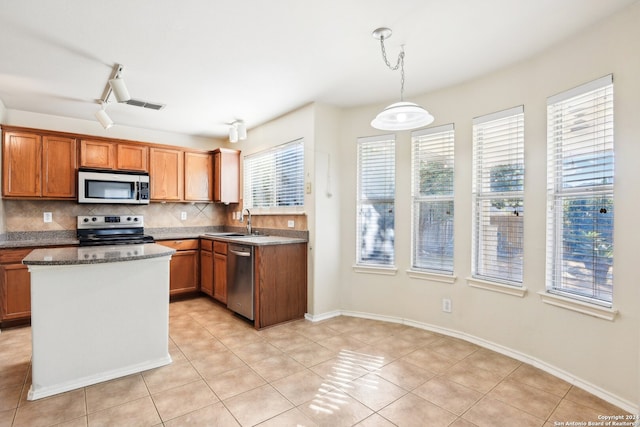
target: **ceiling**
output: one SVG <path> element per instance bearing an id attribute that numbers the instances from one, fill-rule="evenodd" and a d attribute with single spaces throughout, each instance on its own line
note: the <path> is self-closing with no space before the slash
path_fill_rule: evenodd
<path id="1" fill-rule="evenodd" d="M 109 103 L 106 110 L 116 124 L 207 137 L 225 137 L 230 122 L 240 118 L 251 128 L 313 101 L 344 107 L 393 102 L 399 100 L 400 74 L 387 69 L 382 60 L 379 43 L 370 35 L 376 27 L 389 26 L 394 33 L 386 43 L 389 60 L 394 63 L 400 48 L 404 44 L 406 73 L 405 98 L 459 83 L 531 56 L 637 0 L 315 0 L 112 0 L 103 2 L 80 0 L 23 0 L 2 2 L 0 13 L 0 97 L 6 108 L 95 121 L 94 112 L 117 63 L 125 65 L 123 76 L 132 98 L 167 104 L 163 110 L 155 111 L 124 104 Z"/>

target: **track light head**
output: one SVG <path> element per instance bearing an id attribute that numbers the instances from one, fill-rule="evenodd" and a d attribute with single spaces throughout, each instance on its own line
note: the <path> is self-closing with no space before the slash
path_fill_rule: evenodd
<path id="1" fill-rule="evenodd" d="M 109 84 L 118 103 L 125 103 L 131 99 L 130 95 L 123 79 L 119 77 L 117 77 L 109 80 Z"/>
<path id="2" fill-rule="evenodd" d="M 236 143 L 238 140 L 238 130 L 234 123 L 230 126 L 229 133 L 229 141 L 232 143 Z"/>
<path id="3" fill-rule="evenodd" d="M 239 140 L 245 140 L 247 137 L 247 133 L 246 126 L 243 120 L 235 120 L 230 124 L 229 135 L 229 141 L 233 143 L 237 142 Z"/>
<path id="4" fill-rule="evenodd" d="M 96 120 L 97 119 L 106 131 L 106 129 L 108 129 L 113 126 L 114 122 L 112 120 L 108 115 L 105 109 L 103 108 L 99 110 L 95 113 Z"/>

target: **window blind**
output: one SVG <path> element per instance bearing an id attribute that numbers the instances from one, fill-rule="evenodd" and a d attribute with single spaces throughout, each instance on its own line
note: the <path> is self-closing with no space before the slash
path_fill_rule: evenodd
<path id="1" fill-rule="evenodd" d="M 387 135 L 378 137 L 358 138 L 357 153 L 357 246 L 356 263 L 366 265 L 394 265 L 395 177 L 395 135 Z"/>
<path id="2" fill-rule="evenodd" d="M 412 132 L 412 268 L 452 274 L 453 270 L 454 206 L 454 125 L 450 124 Z"/>
<path id="3" fill-rule="evenodd" d="M 244 157 L 244 194 L 243 207 L 248 208 L 282 208 L 304 206 L 304 149 L 303 138 L 270 149 L 249 155 Z"/>
<path id="4" fill-rule="evenodd" d="M 549 98 L 547 104 L 547 145 L 548 149 L 547 164 L 547 288 L 550 292 L 607 306 L 611 306 L 613 293 L 613 242 L 614 220 L 613 191 L 614 182 L 613 77 L 609 75 Z"/>
<path id="5" fill-rule="evenodd" d="M 523 266 L 524 176 L 524 108 L 521 106 L 476 118 L 473 122 L 473 178 L 472 187 L 474 212 L 473 217 L 472 274 L 477 278 L 518 286 L 522 285 Z"/>

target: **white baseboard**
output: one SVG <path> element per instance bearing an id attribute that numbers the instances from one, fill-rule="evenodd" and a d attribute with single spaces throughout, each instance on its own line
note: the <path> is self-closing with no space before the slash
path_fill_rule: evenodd
<path id="1" fill-rule="evenodd" d="M 311 321 L 318 321 L 325 320 L 342 315 L 402 324 L 464 340 L 533 366 L 582 389 L 632 414 L 640 414 L 639 406 L 625 399 L 619 397 L 607 391 L 564 370 L 558 368 L 548 363 L 526 354 L 478 337 L 462 332 L 404 318 L 345 310 L 337 310 L 331 312 L 315 315 L 305 314 L 306 318 Z"/>
<path id="2" fill-rule="evenodd" d="M 168 353 L 167 356 L 159 359 L 125 367 L 124 368 L 89 376 L 61 384 L 57 384 L 43 387 L 34 387 L 33 383 L 28 392 L 27 400 L 35 400 L 76 389 L 107 381 L 140 372 L 160 367 L 172 363 L 172 359 Z"/>

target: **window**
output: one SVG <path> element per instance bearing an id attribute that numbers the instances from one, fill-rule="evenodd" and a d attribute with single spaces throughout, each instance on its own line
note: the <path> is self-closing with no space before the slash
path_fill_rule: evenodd
<path id="1" fill-rule="evenodd" d="M 304 148 L 303 139 L 277 146 L 271 149 L 245 156 L 244 161 L 244 194 L 243 207 L 248 208 L 277 208 L 281 210 L 293 209 L 304 206 Z"/>
<path id="2" fill-rule="evenodd" d="M 524 117 L 523 106 L 513 108 L 473 119 L 473 176 L 472 180 L 473 210 L 472 274 L 474 278 L 516 286 L 522 286 L 523 263 L 524 177 Z"/>
<path id="3" fill-rule="evenodd" d="M 357 169 L 357 265 L 372 265 L 389 266 L 394 264 L 394 222 L 395 200 L 395 139 L 393 134 L 379 137 L 358 138 Z"/>
<path id="4" fill-rule="evenodd" d="M 551 292 L 607 306 L 612 304 L 613 278 L 613 241 L 614 219 L 613 193 L 614 177 L 613 96 L 613 81 L 610 75 L 549 98 L 547 104 L 548 123 L 547 206 L 547 289 Z"/>
<path id="5" fill-rule="evenodd" d="M 418 131 L 412 133 L 412 257 L 412 269 L 430 270 L 440 273 L 453 274 L 454 202 L 454 125 L 446 125 Z"/>

